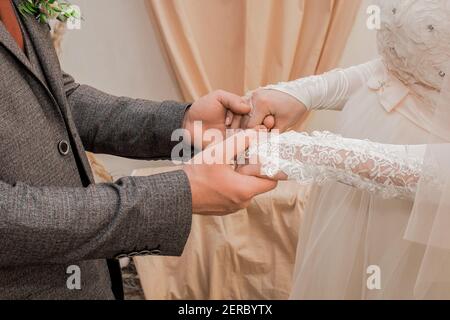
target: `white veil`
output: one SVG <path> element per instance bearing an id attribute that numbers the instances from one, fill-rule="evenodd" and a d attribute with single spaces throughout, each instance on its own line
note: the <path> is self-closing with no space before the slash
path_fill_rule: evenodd
<path id="1" fill-rule="evenodd" d="M 443 83 L 440 98 L 435 108 L 432 127 L 424 163 L 424 173 L 419 185 L 414 205 L 405 235 L 405 240 L 411 241 L 418 244 L 424 250 L 414 290 L 414 296 L 418 299 L 450 299 L 450 275 L 450 80 L 448 75 Z M 441 143 L 448 140 L 449 144 Z"/>
<path id="2" fill-rule="evenodd" d="M 300 237 L 292 299 L 450 299 L 450 78 L 450 50 L 449 30 L 450 0 L 378 0 L 382 10 L 382 28 L 378 34 L 379 47 L 389 73 L 408 87 L 410 94 L 387 113 L 379 105 L 379 92 L 373 94 L 365 88 L 350 99 L 343 111 L 342 119 L 337 129 L 342 136 L 394 144 L 428 144 L 424 164 L 424 173 L 419 185 L 414 203 L 397 199 L 386 200 L 341 184 L 331 182 L 321 187 L 314 187 L 309 199 Z M 378 267 L 378 271 L 372 274 L 380 276 L 380 289 L 366 286 L 370 267 Z"/>

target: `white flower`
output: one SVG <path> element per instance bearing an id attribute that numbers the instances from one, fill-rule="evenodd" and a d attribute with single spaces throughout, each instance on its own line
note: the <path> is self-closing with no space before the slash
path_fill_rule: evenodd
<path id="1" fill-rule="evenodd" d="M 382 10 L 382 27 L 378 34 L 379 50 L 389 70 L 403 82 L 409 85 L 421 84 L 425 87 L 439 90 L 442 84 L 443 76 L 449 68 L 450 44 L 450 0 L 378 0 Z"/>

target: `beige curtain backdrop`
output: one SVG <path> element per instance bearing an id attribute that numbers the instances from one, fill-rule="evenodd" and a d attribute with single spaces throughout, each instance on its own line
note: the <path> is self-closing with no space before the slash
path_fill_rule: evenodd
<path id="1" fill-rule="evenodd" d="M 215 89 L 223 89 L 240 94 L 264 85 L 324 72 L 337 66 L 344 48 L 361 0 L 148 0 L 149 12 L 159 28 L 161 39 L 165 45 L 185 99 L 191 101 Z M 308 190 L 290 182 L 280 184 L 278 190 L 255 198 L 249 209 L 227 217 L 204 217 L 194 216 L 191 235 L 181 258 L 157 257 L 144 257 L 134 258 L 146 299 L 286 299 L 290 294 L 299 227 L 301 223 L 304 205 L 308 196 Z M 135 175 L 148 175 L 155 174 L 166 169 L 139 170 Z"/>
<path id="2" fill-rule="evenodd" d="M 191 101 L 215 89 L 222 89 L 240 94 L 263 85 L 295 79 L 304 76 L 324 72 L 337 66 L 354 22 L 361 0 L 147 0 L 149 12 L 156 23 L 176 74 L 183 95 L 186 100 Z"/>

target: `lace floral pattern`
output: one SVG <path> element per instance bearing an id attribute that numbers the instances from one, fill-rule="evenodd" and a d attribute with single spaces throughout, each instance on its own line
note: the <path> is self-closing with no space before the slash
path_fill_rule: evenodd
<path id="1" fill-rule="evenodd" d="M 348 139 L 326 132 L 315 132 L 311 135 L 294 132 L 289 132 L 275 137 L 249 149 L 249 157 L 257 155 L 262 165 L 263 174 L 272 177 L 283 171 L 289 178 L 303 184 L 317 183 L 322 184 L 330 180 L 336 180 L 340 182 L 381 196 L 385 198 L 394 198 L 413 199 L 422 173 L 422 159 L 410 154 L 407 146 L 384 145 L 367 141 Z"/>

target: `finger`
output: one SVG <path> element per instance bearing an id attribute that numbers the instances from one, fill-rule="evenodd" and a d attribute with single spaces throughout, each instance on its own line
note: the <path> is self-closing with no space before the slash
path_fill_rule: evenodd
<path id="1" fill-rule="evenodd" d="M 264 126 L 269 130 L 270 130 L 274 129 L 276 124 L 275 119 L 276 118 L 272 115 L 270 115 L 266 117 L 263 122 Z"/>
<path id="2" fill-rule="evenodd" d="M 234 115 L 234 117 L 230 126 L 228 126 L 232 129 L 239 129 L 241 128 L 241 124 L 242 116 L 240 115 Z"/>
<path id="3" fill-rule="evenodd" d="M 243 153 L 248 149 L 250 145 L 254 144 L 258 137 L 258 132 L 254 130 L 246 130 L 240 132 L 226 140 L 223 144 L 223 146 L 219 146 L 217 152 L 225 152 L 224 157 L 228 163 L 234 163 L 234 159 L 239 155 Z"/>
<path id="4" fill-rule="evenodd" d="M 226 116 L 225 124 L 227 127 L 231 126 L 232 123 L 234 119 L 234 113 L 229 110 L 228 109 Z"/>
<path id="5" fill-rule="evenodd" d="M 246 165 L 238 168 L 237 171 L 238 173 L 243 175 L 256 177 L 265 178 L 261 170 L 261 165 Z"/>
<path id="6" fill-rule="evenodd" d="M 196 156 L 192 161 L 197 164 L 203 163 L 214 164 L 233 164 L 236 157 L 246 151 L 250 145 L 256 141 L 258 136 L 258 132 L 251 130 L 242 131 L 220 143 L 211 146 L 204 150 L 204 152 Z"/>
<path id="7" fill-rule="evenodd" d="M 250 116 L 249 115 L 245 115 L 243 116 L 242 117 L 241 122 L 241 126 L 239 126 L 243 129 L 249 129 L 248 124 L 250 120 Z"/>
<path id="8" fill-rule="evenodd" d="M 269 176 L 265 175 L 262 169 L 261 165 L 255 165 L 251 164 L 253 165 L 248 165 L 237 168 L 237 172 L 244 175 L 256 177 L 273 180 L 276 181 L 285 181 L 289 178 L 288 177 L 285 173 L 281 172 L 277 173 L 276 175 L 272 177 L 267 177 Z"/>
<path id="9" fill-rule="evenodd" d="M 256 126 L 254 129 L 254 130 L 259 131 L 261 131 L 268 132 L 268 128 L 264 125 L 258 125 L 260 126 Z"/>
<path id="10" fill-rule="evenodd" d="M 247 176 L 244 180 L 246 187 L 250 190 L 252 197 L 261 194 L 268 192 L 276 188 L 278 183 L 277 182 L 277 181 L 250 176 Z"/>
<path id="11" fill-rule="evenodd" d="M 264 120 L 267 116 L 271 115 L 261 108 L 258 108 L 256 105 L 255 108 L 253 110 L 252 115 L 248 118 L 248 122 L 246 124 L 246 128 L 249 129 L 253 128 L 259 125 L 263 125 Z"/>
<path id="12" fill-rule="evenodd" d="M 257 131 L 255 130 L 243 130 L 223 141 L 219 143 L 208 146 L 204 151 L 193 158 L 189 163 L 198 164 L 235 164 L 235 160 L 238 156 L 243 154 L 249 147 L 261 142 L 266 141 L 270 136 L 264 126 L 264 130 Z"/>
<path id="13" fill-rule="evenodd" d="M 242 115 L 250 113 L 252 107 L 248 105 L 243 98 L 237 95 L 227 92 L 223 91 L 219 91 L 218 94 L 218 101 L 226 108 L 233 113 Z"/>
<path id="14" fill-rule="evenodd" d="M 263 130 L 268 131 L 272 130 L 274 127 L 270 119 L 271 116 L 267 117 L 266 118 L 263 123 L 263 124 L 255 126 L 256 127 L 249 128 L 248 125 L 250 118 L 249 116 L 242 116 L 240 127 L 241 128 L 245 129 L 249 129 L 259 131 Z M 273 123 L 274 125 L 274 121 L 273 119 Z"/>

